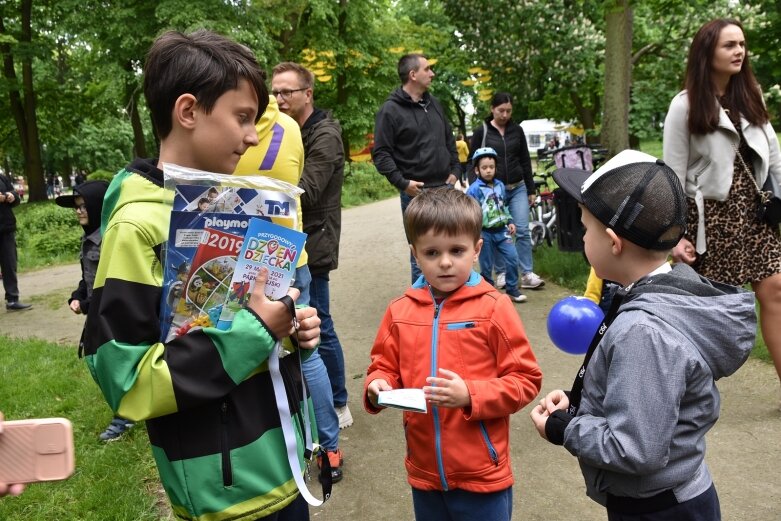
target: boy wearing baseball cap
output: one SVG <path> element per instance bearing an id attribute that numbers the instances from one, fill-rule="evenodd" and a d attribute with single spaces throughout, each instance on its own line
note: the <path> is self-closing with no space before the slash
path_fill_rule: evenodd
<path id="1" fill-rule="evenodd" d="M 622 286 L 590 346 L 570 392 L 551 391 L 530 414 L 541 437 L 562 446 L 578 458 L 590 497 L 607 508 L 608 520 L 720 520 L 719 501 L 704 457 L 705 435 L 718 419 L 720 399 L 714 380 L 733 374 L 745 361 L 753 345 L 756 327 L 753 293 L 707 280 L 682 263 L 671 267 L 666 259 L 686 228 L 686 205 L 684 193 L 674 172 L 661 161 L 638 151 L 627 150 L 615 156 L 592 174 L 582 170 L 560 169 L 553 174 L 557 184 L 580 202 L 586 256 L 599 277 L 618 282 Z"/>

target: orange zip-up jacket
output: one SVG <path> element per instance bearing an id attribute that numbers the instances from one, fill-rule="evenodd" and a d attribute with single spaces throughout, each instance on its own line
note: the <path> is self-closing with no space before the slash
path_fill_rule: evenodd
<path id="1" fill-rule="evenodd" d="M 371 351 L 371 361 L 364 384 L 364 407 L 371 415 L 381 412 L 368 401 L 366 387 L 374 379 L 384 379 L 394 388 L 423 388 L 428 376 L 440 376 L 437 369 L 442 368 L 456 372 L 466 382 L 471 398 L 471 407 L 455 409 L 429 406 L 428 414 L 403 412 L 403 421 L 408 450 L 405 462 L 410 486 L 423 490 L 448 490 L 457 489 L 485 493 L 506 489 L 514 483 L 509 454 L 509 415 L 516 412 L 535 399 L 541 387 L 542 375 L 518 314 L 510 299 L 485 282 L 479 274 L 473 271 L 467 283 L 437 305 L 427 283 L 421 278 L 402 296 L 391 302 L 384 316 Z"/>

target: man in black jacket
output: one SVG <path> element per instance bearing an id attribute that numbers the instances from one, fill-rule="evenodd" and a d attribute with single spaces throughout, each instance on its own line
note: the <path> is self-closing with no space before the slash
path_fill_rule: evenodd
<path id="1" fill-rule="evenodd" d="M 307 234 L 306 249 L 311 277 L 309 305 L 315 308 L 321 321 L 321 342 L 317 349 L 304 364 L 303 369 L 312 393 L 321 445 L 325 448 L 331 467 L 332 481 L 342 480 L 343 453 L 339 446 L 339 429 L 352 425 L 353 421 L 347 402 L 343 351 L 330 314 L 329 272 L 337 268 L 341 225 L 341 192 L 344 179 L 344 153 L 340 125 L 329 113 L 314 106 L 313 96 L 314 74 L 301 65 L 293 62 L 283 62 L 274 67 L 272 74 L 272 94 L 276 97 L 280 110 L 295 120 L 301 128 L 305 159 L 299 187 L 305 190 L 301 197 L 303 231 Z M 314 393 L 323 386 L 329 399 Z M 318 367 L 314 360 L 321 357 L 325 371 Z"/>
<path id="2" fill-rule="evenodd" d="M 438 100 L 427 92 L 434 75 L 427 58 L 420 54 L 408 54 L 399 59 L 398 70 L 402 85 L 391 93 L 376 115 L 372 158 L 378 171 L 400 191 L 402 214 L 411 200 L 425 189 L 448 186 L 452 187 L 462 174 L 452 129 Z M 413 284 L 420 275 L 420 271 L 414 259 L 410 257 Z"/>
<path id="3" fill-rule="evenodd" d="M 29 309 L 32 305 L 19 302 L 19 293 L 17 279 L 17 252 L 15 236 L 16 226 L 16 220 L 12 208 L 20 203 L 20 199 L 13 186 L 12 180 L 5 174 L 0 173 L 0 268 L 5 292 L 6 308 L 9 312 Z"/>

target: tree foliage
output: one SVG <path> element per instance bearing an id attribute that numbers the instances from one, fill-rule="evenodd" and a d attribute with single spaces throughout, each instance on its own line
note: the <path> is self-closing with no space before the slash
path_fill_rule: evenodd
<path id="1" fill-rule="evenodd" d="M 456 127 L 466 132 L 487 114 L 487 102 L 496 91 L 510 91 L 515 97 L 515 120 L 538 117 L 577 122 L 596 134 L 604 121 L 606 85 L 612 85 L 607 60 L 606 15 L 617 0 L 495 0 L 491 2 L 452 0 L 182 0 L 90 2 L 89 7 L 77 0 L 6 0 L 0 3 L 0 57 L 3 61 L 0 79 L 0 169 L 27 176 L 32 200 L 45 198 L 43 172 L 59 172 L 66 180 L 72 171 L 116 170 L 135 155 L 155 156 L 157 148 L 141 87 L 141 72 L 145 55 L 154 38 L 167 29 L 187 31 L 205 27 L 233 37 L 253 49 L 268 72 L 278 61 L 291 60 L 305 64 L 316 73 L 315 99 L 318 106 L 332 110 L 343 126 L 346 147 L 360 149 L 368 142 L 377 109 L 399 82 L 395 69 L 399 56 L 410 51 L 427 54 L 437 74 L 432 87 Z M 688 46 L 696 28 L 716 16 L 733 16 L 745 22 L 753 63 L 773 117 L 781 116 L 781 87 L 776 86 L 781 69 L 781 0 L 755 0 L 748 4 L 725 0 L 626 0 L 632 14 L 631 71 L 629 82 L 628 132 L 634 140 L 659 137 L 668 102 L 681 85 Z"/>

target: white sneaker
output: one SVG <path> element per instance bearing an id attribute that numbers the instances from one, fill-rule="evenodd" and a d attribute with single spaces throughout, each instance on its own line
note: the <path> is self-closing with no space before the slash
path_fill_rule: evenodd
<path id="1" fill-rule="evenodd" d="M 343 429 L 353 425 L 354 421 L 348 406 L 346 405 L 344 406 L 335 408 L 338 417 L 339 423 L 339 429 Z"/>
<path id="2" fill-rule="evenodd" d="M 496 277 L 495 286 L 497 289 L 501 289 L 505 287 L 506 285 L 506 277 L 505 273 L 498 273 Z"/>
<path id="3" fill-rule="evenodd" d="M 522 289 L 535 289 L 540 287 L 545 284 L 544 280 L 534 273 L 530 271 L 529 273 L 523 274 L 521 278 L 521 285 L 520 285 Z"/>

